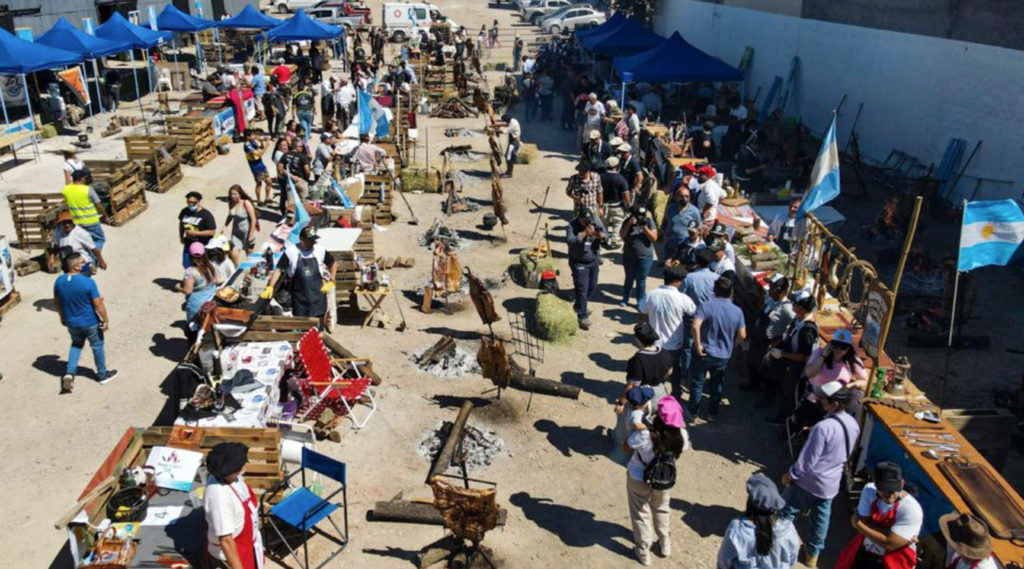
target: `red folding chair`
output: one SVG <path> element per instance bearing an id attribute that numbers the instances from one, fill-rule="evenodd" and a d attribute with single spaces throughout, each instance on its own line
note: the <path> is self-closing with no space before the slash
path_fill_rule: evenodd
<path id="1" fill-rule="evenodd" d="M 312 328 L 300 338 L 298 345 L 298 359 L 307 376 L 303 391 L 311 402 L 297 420 L 302 421 L 311 416 L 318 416 L 320 411 L 334 401 L 340 401 L 357 430 L 363 428 L 377 409 L 372 387 L 372 378 L 364 377 L 359 369 L 360 361 L 333 362 L 323 342 L 319 332 L 316 328 Z M 371 409 L 362 419 L 357 418 L 353 408 L 361 402 Z M 343 377 L 348 370 L 353 372 L 358 376 L 354 378 Z M 344 368 L 340 369 L 335 363 L 341 363 Z"/>

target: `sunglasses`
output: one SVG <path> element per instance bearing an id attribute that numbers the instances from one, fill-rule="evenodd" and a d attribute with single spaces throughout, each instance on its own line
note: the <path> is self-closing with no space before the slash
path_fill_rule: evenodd
<path id="1" fill-rule="evenodd" d="M 834 349 L 848 349 L 852 347 L 845 342 L 835 341 L 830 341 L 830 346 Z"/>

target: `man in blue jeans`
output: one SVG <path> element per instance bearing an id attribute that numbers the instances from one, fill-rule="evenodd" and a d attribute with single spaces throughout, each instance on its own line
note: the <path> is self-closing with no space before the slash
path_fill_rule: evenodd
<path id="1" fill-rule="evenodd" d="M 604 227 L 599 218 L 586 207 L 578 207 L 577 216 L 567 226 L 567 238 L 569 262 L 574 286 L 574 309 L 578 319 L 579 327 L 583 330 L 588 330 L 590 326 L 588 303 L 596 294 L 599 276 L 600 258 L 600 249 L 607 240 Z"/>
<path id="2" fill-rule="evenodd" d="M 99 383 L 106 384 L 117 376 L 117 370 L 107 370 L 104 349 L 104 332 L 109 329 L 109 322 L 104 302 L 94 280 L 80 273 L 87 262 L 80 253 L 71 253 L 64 260 L 65 273 L 58 278 L 54 285 L 55 308 L 59 315 L 62 324 L 68 328 L 72 342 L 69 354 L 66 373 L 61 380 L 61 393 L 72 392 L 80 355 L 87 340 L 93 352 Z"/>
<path id="3" fill-rule="evenodd" d="M 743 313 L 731 300 L 733 286 L 731 280 L 722 276 L 715 283 L 713 289 L 714 297 L 698 306 L 692 325 L 692 334 L 694 341 L 694 358 L 691 389 L 688 407 L 688 419 L 692 421 L 697 414 L 703 397 L 705 379 L 709 376 L 711 392 L 706 417 L 709 422 L 717 421 L 718 408 L 724 391 L 724 377 L 734 346 L 746 339 L 746 329 Z"/>
<path id="4" fill-rule="evenodd" d="M 812 428 L 796 462 L 782 477 L 781 483 L 784 488 L 783 497 L 788 504 L 778 516 L 792 520 L 800 513 L 810 511 L 808 534 L 804 539 L 803 564 L 809 567 L 816 567 L 818 557 L 824 546 L 828 530 L 832 501 L 840 489 L 845 464 L 854 448 L 859 435 L 859 427 L 855 418 L 844 410 L 852 393 L 836 380 L 814 388 L 818 404 L 827 415 Z"/>

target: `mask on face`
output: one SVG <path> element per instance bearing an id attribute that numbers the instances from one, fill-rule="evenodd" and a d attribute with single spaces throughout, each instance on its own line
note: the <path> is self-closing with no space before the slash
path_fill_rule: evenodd
<path id="1" fill-rule="evenodd" d="M 187 209 L 191 212 L 196 212 L 198 207 L 197 205 L 189 205 Z"/>

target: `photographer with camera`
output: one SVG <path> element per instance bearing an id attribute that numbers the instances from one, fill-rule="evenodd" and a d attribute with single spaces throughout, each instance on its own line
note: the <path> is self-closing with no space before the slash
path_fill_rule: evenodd
<path id="1" fill-rule="evenodd" d="M 652 266 L 654 257 L 654 244 L 658 238 L 657 226 L 649 211 L 642 204 L 633 204 L 629 217 L 625 221 L 619 231 L 619 235 L 624 244 L 622 261 L 625 274 L 622 299 L 618 305 L 627 306 L 634 283 L 636 288 L 638 307 L 646 295 L 646 282 Z"/>
<path id="2" fill-rule="evenodd" d="M 580 162 L 576 167 L 577 174 L 570 176 L 565 193 L 574 201 L 574 212 L 577 216 L 584 210 L 599 216 L 603 210 L 603 192 L 600 178 L 586 162 Z"/>
<path id="3" fill-rule="evenodd" d="M 574 309 L 577 315 L 579 327 L 584 330 L 588 330 L 590 326 L 588 303 L 597 291 L 600 261 L 600 248 L 606 244 L 607 238 L 604 227 L 599 218 L 587 207 L 578 207 L 576 216 L 567 227 L 567 238 L 569 261 L 574 287 Z"/>

